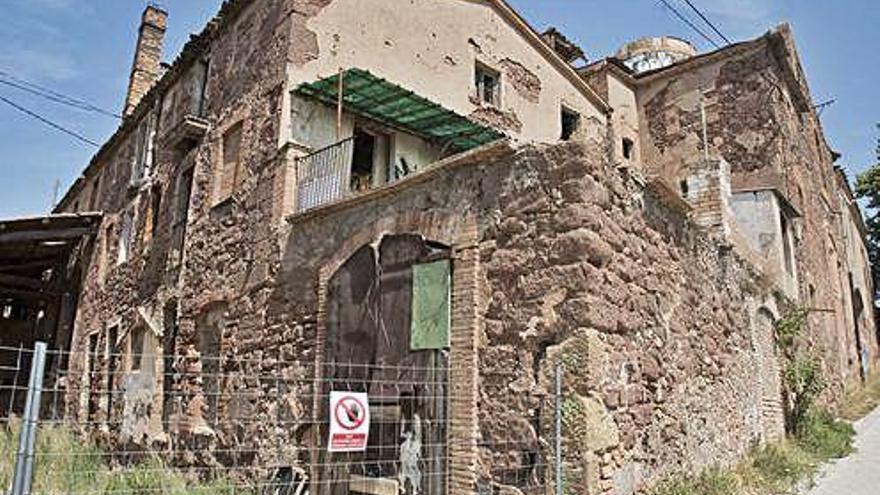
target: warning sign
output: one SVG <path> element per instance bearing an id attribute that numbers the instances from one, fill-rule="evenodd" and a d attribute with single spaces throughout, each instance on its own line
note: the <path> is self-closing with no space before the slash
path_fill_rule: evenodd
<path id="1" fill-rule="evenodd" d="M 368 397 L 366 393 L 358 393 L 330 391 L 330 425 L 329 452 L 361 452 L 366 450 L 370 423 L 370 419 Z"/>

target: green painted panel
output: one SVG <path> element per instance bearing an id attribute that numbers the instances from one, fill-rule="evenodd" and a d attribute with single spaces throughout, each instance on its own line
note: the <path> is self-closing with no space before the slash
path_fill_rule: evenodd
<path id="1" fill-rule="evenodd" d="M 415 350 L 441 349 L 449 347 L 450 321 L 450 284 L 450 260 L 442 260 L 413 266 L 411 328 L 410 349 Z"/>

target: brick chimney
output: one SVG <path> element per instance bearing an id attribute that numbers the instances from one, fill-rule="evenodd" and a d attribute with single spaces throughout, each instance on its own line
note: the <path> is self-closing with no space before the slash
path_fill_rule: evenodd
<path id="1" fill-rule="evenodd" d="M 123 115 L 127 116 L 131 114 L 141 99 L 159 78 L 164 37 L 167 23 L 167 12 L 153 5 L 148 5 L 142 15 L 138 38 L 133 61 Z"/>

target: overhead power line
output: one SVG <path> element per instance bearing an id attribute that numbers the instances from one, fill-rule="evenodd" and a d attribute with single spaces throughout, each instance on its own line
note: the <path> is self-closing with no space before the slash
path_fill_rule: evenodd
<path id="1" fill-rule="evenodd" d="M 689 0 L 682 0 L 714 31 L 722 40 L 729 45 L 733 43 L 727 38 L 713 22 L 709 20 L 707 16 Z"/>
<path id="2" fill-rule="evenodd" d="M 688 26 L 702 37 L 716 48 L 720 49 L 721 47 L 718 43 L 697 26 L 688 18 L 668 2 L 668 0 L 659 0 L 664 6 L 674 14 L 677 18 Z"/>
<path id="3" fill-rule="evenodd" d="M 4 70 L 0 70 L 0 83 L 44 98 L 51 101 L 73 107 L 82 110 L 96 112 L 114 118 L 123 118 L 117 113 L 100 107 L 88 102 L 36 84 L 16 76 Z"/>
<path id="4" fill-rule="evenodd" d="M 19 111 L 57 130 L 73 137 L 80 141 L 97 148 L 101 148 L 101 145 L 94 141 L 84 136 L 30 110 L 0 95 L 0 101 L 4 102 Z"/>

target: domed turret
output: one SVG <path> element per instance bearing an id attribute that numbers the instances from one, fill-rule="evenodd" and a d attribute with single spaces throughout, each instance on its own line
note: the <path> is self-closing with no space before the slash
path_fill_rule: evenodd
<path id="1" fill-rule="evenodd" d="M 697 52 L 695 48 L 690 42 L 675 37 L 652 37 L 636 40 L 623 46 L 615 56 L 637 74 L 666 67 L 675 63 L 695 56 Z"/>

